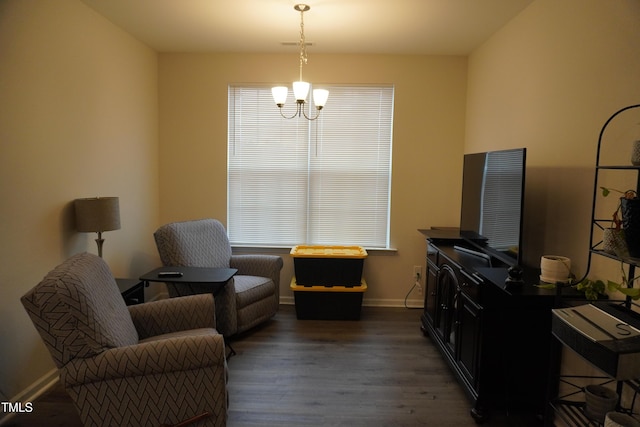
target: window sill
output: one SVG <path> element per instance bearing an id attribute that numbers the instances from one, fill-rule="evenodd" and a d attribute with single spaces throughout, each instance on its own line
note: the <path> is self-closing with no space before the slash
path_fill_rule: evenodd
<path id="1" fill-rule="evenodd" d="M 232 245 L 233 252 L 252 253 L 266 253 L 289 254 L 292 248 L 291 246 L 260 246 L 238 245 Z M 387 255 L 394 254 L 398 252 L 397 248 L 370 248 L 364 247 L 368 254 L 372 254 Z"/>

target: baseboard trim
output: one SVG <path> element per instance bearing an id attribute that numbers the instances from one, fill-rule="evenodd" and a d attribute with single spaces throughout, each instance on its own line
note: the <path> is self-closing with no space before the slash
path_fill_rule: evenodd
<path id="1" fill-rule="evenodd" d="M 419 300 L 390 299 L 365 299 L 363 302 L 363 306 L 379 307 L 400 308 L 418 308 L 423 309 L 423 301 Z"/>
<path id="2" fill-rule="evenodd" d="M 372 299 L 364 298 L 363 301 L 362 306 L 398 308 L 419 309 L 424 309 L 424 302 L 419 299 L 411 299 L 407 300 L 403 299 Z M 280 304 L 285 305 L 295 305 L 295 301 L 294 296 L 280 296 Z M 169 298 L 168 293 L 158 293 L 151 301 Z"/>
<path id="3" fill-rule="evenodd" d="M 422 300 L 417 300 L 413 299 L 409 300 L 399 299 L 368 299 L 364 298 L 362 305 L 364 307 L 368 306 L 373 307 L 405 308 L 412 309 L 422 309 L 424 308 Z M 295 301 L 293 296 L 280 296 L 280 304 L 287 305 L 295 305 Z"/>
<path id="4" fill-rule="evenodd" d="M 24 390 L 17 395 L 10 399 L 12 403 L 20 402 L 24 403 L 34 401 L 40 396 L 52 388 L 59 380 L 59 373 L 57 368 L 54 368 L 43 376 L 30 385 Z M 4 425 L 16 414 L 0 412 L 0 426 Z"/>

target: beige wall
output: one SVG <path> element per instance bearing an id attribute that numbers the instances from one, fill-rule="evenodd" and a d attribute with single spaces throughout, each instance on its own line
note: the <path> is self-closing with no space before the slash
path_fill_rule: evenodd
<path id="1" fill-rule="evenodd" d="M 465 57 L 387 56 L 383 55 L 322 55 L 311 53 L 303 76 L 312 82 L 357 84 L 370 83 L 393 83 L 395 87 L 395 101 L 391 219 L 391 245 L 397 252 L 371 252 L 365 263 L 365 277 L 369 285 L 364 304 L 401 305 L 412 284 L 413 265 L 425 265 L 425 243 L 416 229 L 437 225 L 454 225 L 458 222 L 460 171 L 464 134 L 464 117 L 467 61 Z M 160 54 L 159 64 L 160 98 L 160 152 L 161 220 L 165 222 L 214 216 L 226 223 L 227 91 L 229 83 L 256 82 L 277 83 L 297 79 L 296 54 L 285 55 L 245 54 Z M 287 250 L 278 252 L 286 259 L 282 275 L 281 293 L 285 299 L 292 298 L 289 282 L 293 273 L 291 260 Z M 420 304 L 421 295 L 415 293 L 410 296 L 413 304 Z M 330 98 L 326 108 L 332 108 Z"/>
<path id="2" fill-rule="evenodd" d="M 526 236 L 529 262 L 536 264 L 543 253 L 566 255 L 572 259 L 574 273 L 581 278 L 586 272 L 595 160 L 599 131 L 611 115 L 623 107 L 640 103 L 640 3 L 636 0 L 536 0 L 533 4 L 470 56 L 469 63 L 466 152 L 522 146 L 528 148 Z M 640 138 L 639 113 L 636 109 L 636 115 L 624 131 L 614 132 L 608 126 L 605 141 L 628 155 L 632 138 Z M 564 350 L 562 372 L 566 374 L 602 375 L 569 350 Z M 619 280 L 619 264 L 596 256 L 589 275 L 594 278 Z"/>
<path id="3" fill-rule="evenodd" d="M 122 230 L 105 233 L 104 256 L 116 275 L 122 277 L 138 275 L 158 263 L 151 235 L 158 223 L 157 86 L 157 55 L 77 0 L 35 1 L 4 0 L 0 2 L 0 198 L 0 261 L 0 399 L 11 398 L 29 391 L 30 387 L 54 368 L 51 359 L 19 301 L 20 296 L 40 281 L 47 272 L 72 254 L 84 251 L 96 253 L 95 235 L 75 233 L 71 201 L 77 197 L 120 196 Z"/>
<path id="4" fill-rule="evenodd" d="M 522 146 L 528 147 L 527 195 L 529 259 L 537 265 L 541 254 L 559 254 L 571 257 L 577 274 L 584 274 L 586 268 L 595 159 L 599 132 L 606 120 L 620 108 L 640 102 L 640 25 L 640 2 L 633 0 L 608 1 L 604 0 L 537 0 L 470 56 L 465 152 Z M 627 141 L 619 141 L 622 151 L 630 153 L 631 138 Z"/>

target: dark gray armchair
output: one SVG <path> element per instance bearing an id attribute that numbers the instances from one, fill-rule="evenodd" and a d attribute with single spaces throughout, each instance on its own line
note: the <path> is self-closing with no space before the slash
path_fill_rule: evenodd
<path id="1" fill-rule="evenodd" d="M 170 223 L 157 228 L 154 236 L 161 260 L 164 266 L 209 267 L 237 268 L 238 272 L 215 298 L 217 330 L 227 337 L 246 331 L 272 318 L 278 310 L 280 273 L 283 265 L 282 257 L 271 255 L 233 255 L 229 240 L 224 226 L 214 218 Z M 208 292 L 206 286 L 186 285 L 166 283 L 171 297 Z"/>

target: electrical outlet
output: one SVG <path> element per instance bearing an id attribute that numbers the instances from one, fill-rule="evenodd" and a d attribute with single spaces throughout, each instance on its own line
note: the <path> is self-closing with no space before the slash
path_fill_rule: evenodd
<path id="1" fill-rule="evenodd" d="M 419 266 L 417 265 L 413 267 L 413 277 L 415 281 L 421 283 L 422 279 L 422 266 Z"/>
<path id="2" fill-rule="evenodd" d="M 414 283 L 417 288 L 418 293 L 422 296 L 422 267 L 417 265 L 413 267 L 413 275 Z"/>

